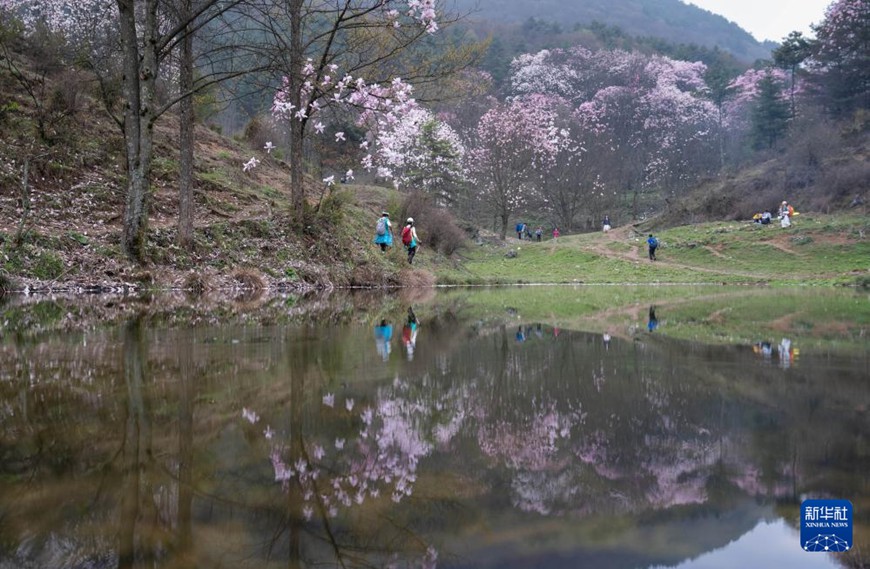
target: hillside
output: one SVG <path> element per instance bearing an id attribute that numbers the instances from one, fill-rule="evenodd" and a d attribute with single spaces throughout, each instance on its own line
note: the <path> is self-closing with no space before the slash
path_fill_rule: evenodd
<path id="1" fill-rule="evenodd" d="M 472 12 L 470 18 L 485 31 L 487 23 L 510 24 L 519 24 L 533 18 L 558 24 L 562 29 L 599 22 L 620 28 L 629 35 L 658 37 L 674 43 L 693 44 L 710 47 L 717 46 L 745 62 L 750 63 L 759 58 L 769 58 L 772 45 L 760 43 L 747 32 L 734 23 L 721 16 L 679 0 L 538 0 L 532 2 L 521 0 L 456 0 L 457 9 Z"/>
<path id="2" fill-rule="evenodd" d="M 69 70 L 37 75 L 35 62 L 21 56 L 17 64 L 46 96 L 34 99 L 5 68 L 0 73 L 0 289 L 91 292 L 156 288 L 213 289 L 294 289 L 393 285 L 410 278 L 400 250 L 385 256 L 370 242 L 374 221 L 385 206 L 398 218 L 404 211 L 402 198 L 395 190 L 359 185 L 338 185 L 330 191 L 309 178 L 307 190 L 310 208 L 305 232 L 297 234 L 290 230 L 289 165 L 243 139 L 232 139 L 197 126 L 195 156 L 195 246 L 191 252 L 176 247 L 178 156 L 177 145 L 178 120 L 169 114 L 157 123 L 146 263 L 139 265 L 124 257 L 120 248 L 124 192 L 123 143 L 120 131 L 95 98 L 86 73 Z M 431 282 L 427 267 L 435 253 L 431 251 L 419 258 L 420 269 L 412 272 L 415 282 Z M 242 166 L 252 155 L 262 160 L 259 167 L 244 173 Z M 38 121 L 43 120 L 44 130 L 40 135 Z"/>
<path id="3" fill-rule="evenodd" d="M 160 289 L 207 290 L 298 290 L 344 286 L 383 286 L 447 284 L 539 282 L 560 283 L 675 283 L 830 284 L 867 285 L 868 224 L 863 204 L 839 216 L 807 215 L 813 211 L 840 210 L 855 195 L 866 201 L 867 137 L 853 134 L 843 146 L 833 144 L 829 131 L 807 130 L 803 143 L 791 145 L 788 153 L 699 187 L 695 198 L 674 204 L 653 223 L 662 231 L 662 261 L 651 266 L 644 258 L 643 236 L 653 222 L 634 227 L 613 216 L 620 229 L 612 233 L 568 236 L 556 243 L 495 242 L 467 246 L 450 258 L 436 251 L 452 252 L 464 237 L 445 210 L 425 207 L 393 189 L 352 183 L 327 189 L 315 174 L 308 178 L 306 227 L 300 234 L 290 230 L 289 167 L 278 152 L 267 155 L 261 145 L 198 127 L 195 172 L 195 247 L 189 252 L 176 246 L 178 160 L 176 143 L 178 120 L 169 114 L 158 122 L 146 261 L 137 265 L 122 254 L 120 243 L 124 191 L 123 146 L 120 131 L 99 103 L 86 73 L 63 68 L 40 75 L 36 63 L 20 55 L 18 63 L 42 95 L 29 94 L 6 68 L 0 75 L 0 289 L 90 292 Z M 371 242 L 375 219 L 384 208 L 397 220 L 411 214 L 417 219 L 424 249 L 412 269 L 407 266 L 400 246 L 383 255 Z M 759 228 L 743 222 L 675 226 L 707 220 L 742 219 L 786 196 L 804 213 L 792 229 Z M 253 155 L 263 162 L 246 173 L 241 166 Z M 517 258 L 504 257 L 513 248 Z"/>

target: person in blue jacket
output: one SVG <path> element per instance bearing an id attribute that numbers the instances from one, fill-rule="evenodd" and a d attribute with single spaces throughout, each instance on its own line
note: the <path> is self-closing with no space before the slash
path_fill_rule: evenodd
<path id="1" fill-rule="evenodd" d="M 653 234 L 649 234 L 647 242 L 649 247 L 649 258 L 652 262 L 656 260 L 656 250 L 658 246 L 658 241 Z"/>
<path id="2" fill-rule="evenodd" d="M 382 252 L 386 252 L 387 248 L 392 246 L 393 239 L 391 225 L 388 212 L 384 211 L 378 220 L 376 227 L 376 233 L 374 243 L 380 246 Z"/>

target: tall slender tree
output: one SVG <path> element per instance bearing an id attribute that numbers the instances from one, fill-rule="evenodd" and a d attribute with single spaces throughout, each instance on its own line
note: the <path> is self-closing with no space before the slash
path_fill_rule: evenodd
<path id="1" fill-rule="evenodd" d="M 798 31 L 793 31 L 785 38 L 780 46 L 773 51 L 774 61 L 776 65 L 790 73 L 790 93 L 789 95 L 791 119 L 796 118 L 796 110 L 795 97 L 797 73 L 800 66 L 810 55 L 811 42 Z"/>

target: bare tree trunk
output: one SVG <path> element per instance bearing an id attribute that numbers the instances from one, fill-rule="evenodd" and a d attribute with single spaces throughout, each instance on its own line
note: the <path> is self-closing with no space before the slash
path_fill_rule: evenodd
<path id="1" fill-rule="evenodd" d="M 191 250 L 193 243 L 193 184 L 195 117 L 194 110 L 193 95 L 183 97 L 180 102 L 180 164 L 179 199 L 178 244 L 182 249 Z M 181 94 L 190 93 L 193 88 L 193 42 L 191 26 L 187 25 L 181 44 L 181 51 L 179 75 L 179 89 Z M 191 0 L 181 0 L 180 13 L 180 21 L 191 23 Z"/>
<path id="2" fill-rule="evenodd" d="M 297 228 L 301 228 L 304 222 L 304 202 L 305 196 L 303 178 L 303 166 L 304 160 L 303 149 L 305 124 L 303 120 L 291 119 L 290 132 L 291 195 L 294 223 Z M 301 23 L 303 0 L 289 0 L 289 14 L 291 21 L 291 31 L 289 65 L 292 102 L 296 109 L 300 109 L 302 104 L 301 97 L 303 58 L 303 48 Z"/>
<path id="3" fill-rule="evenodd" d="M 124 54 L 123 89 L 125 101 L 124 126 L 128 181 L 125 208 L 123 220 L 122 247 L 126 255 L 136 261 L 142 261 L 146 239 L 150 191 L 151 166 L 153 147 L 153 128 L 155 116 L 155 87 L 157 72 L 157 0 L 146 0 L 144 26 L 145 38 L 140 52 L 137 36 L 135 14 L 135 0 L 116 0 L 119 9 L 122 49 Z"/>

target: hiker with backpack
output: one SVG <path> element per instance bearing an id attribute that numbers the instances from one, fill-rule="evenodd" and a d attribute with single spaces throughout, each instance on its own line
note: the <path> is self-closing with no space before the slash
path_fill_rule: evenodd
<path id="1" fill-rule="evenodd" d="M 376 233 L 374 243 L 380 246 L 382 252 L 386 252 L 387 248 L 392 246 L 393 239 L 390 220 L 388 212 L 383 211 L 376 225 Z"/>
<path id="2" fill-rule="evenodd" d="M 419 240 L 416 231 L 413 218 L 409 217 L 406 222 L 401 235 L 403 244 L 408 248 L 408 263 L 412 264 L 419 244 Z"/>
<path id="3" fill-rule="evenodd" d="M 653 234 L 649 234 L 647 241 L 649 248 L 649 258 L 652 262 L 656 260 L 656 250 L 658 246 L 658 241 Z"/>

